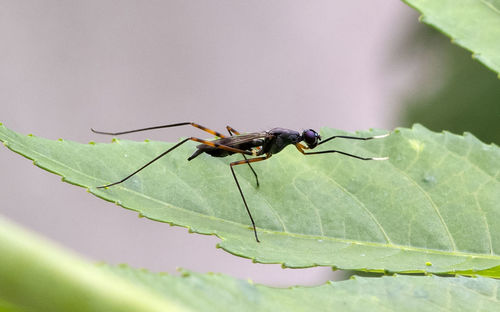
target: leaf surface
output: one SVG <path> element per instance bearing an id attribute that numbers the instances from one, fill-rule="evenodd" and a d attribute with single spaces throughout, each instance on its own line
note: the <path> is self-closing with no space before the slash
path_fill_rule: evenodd
<path id="1" fill-rule="evenodd" d="M 386 276 L 379 278 L 356 277 L 350 280 L 338 282 L 331 282 L 315 287 L 274 288 L 245 281 L 219 274 L 200 274 L 184 271 L 181 277 L 164 274 L 157 274 L 142 270 L 133 269 L 126 266 L 108 268 L 119 275 L 144 286 L 149 287 L 162 294 L 166 299 L 177 303 L 193 311 L 341 311 L 473 311 L 494 311 L 500 308 L 499 292 L 500 280 L 484 278 L 468 278 L 464 277 L 446 278 L 434 276 Z"/>
<path id="2" fill-rule="evenodd" d="M 435 276 L 385 276 L 381 278 L 367 278 L 357 277 L 348 281 L 332 282 L 316 287 L 274 288 L 218 274 L 199 274 L 185 271 L 179 276 L 134 269 L 125 265 L 115 266 L 102 265 L 96 266 L 36 235 L 28 232 L 0 217 L 0 311 L 158 311 L 329 311 L 333 310 L 352 311 L 466 311 L 477 310 L 494 311 L 500 308 L 498 296 L 500 280 L 485 278 L 443 278 Z"/>
<path id="3" fill-rule="evenodd" d="M 189 162 L 185 160 L 194 151 L 194 144 L 187 143 L 122 184 L 105 189 L 94 188 L 121 179 L 170 147 L 174 143 L 115 140 L 112 144 L 81 144 L 69 141 L 55 141 L 18 134 L 0 125 L 0 138 L 7 147 L 34 160 L 36 165 L 63 176 L 64 181 L 88 188 L 95 195 L 141 213 L 151 219 L 187 227 L 193 232 L 218 235 L 221 239 L 219 246 L 231 253 L 265 263 L 281 263 L 287 267 L 331 266 L 343 269 L 374 271 L 481 274 L 489 276 L 500 276 L 500 151 L 497 146 L 484 144 L 468 133 L 463 136 L 446 133 L 434 133 L 417 124 L 411 129 L 397 129 L 386 139 L 357 142 L 339 139 L 326 143 L 329 147 L 364 156 L 391 156 L 389 161 L 363 161 L 335 154 L 304 156 L 290 147 L 268 160 L 253 164 L 260 177 L 261 186 L 257 188 L 251 171 L 245 166 L 236 166 L 235 170 L 257 225 L 261 243 L 255 243 L 249 220 L 227 164 L 242 157 L 214 158 L 204 154 Z M 322 129 L 322 136 L 347 133 L 331 129 Z M 365 136 L 383 133 L 377 130 L 355 134 Z"/>
<path id="4" fill-rule="evenodd" d="M 500 73 L 500 0 L 402 0 L 422 13 L 421 20 L 425 23 L 431 25 L 447 35 L 451 38 L 453 42 L 471 51 L 473 57 L 498 74 Z"/>

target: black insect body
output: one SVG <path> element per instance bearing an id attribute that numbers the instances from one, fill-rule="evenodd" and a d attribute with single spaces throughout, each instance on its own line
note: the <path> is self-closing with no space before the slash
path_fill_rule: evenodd
<path id="1" fill-rule="evenodd" d="M 301 133 L 293 130 L 282 128 L 274 128 L 268 131 L 245 134 L 241 134 L 230 126 L 226 127 L 229 137 L 193 122 L 185 122 L 181 123 L 171 124 L 113 133 L 91 130 L 96 133 L 111 135 L 117 135 L 148 130 L 188 125 L 195 127 L 219 137 L 219 139 L 211 140 L 205 140 L 193 137 L 186 138 L 153 159 L 134 172 L 121 180 L 98 188 L 106 188 L 123 182 L 168 153 L 188 141 L 193 141 L 201 143 L 193 154 L 187 160 L 191 160 L 204 152 L 214 157 L 225 157 L 237 153 L 243 155 L 244 160 L 236 161 L 230 163 L 230 168 L 245 207 L 251 221 L 256 241 L 259 242 L 255 224 L 236 176 L 233 167 L 237 165 L 248 164 L 255 177 L 257 186 L 259 183 L 257 174 L 251 165 L 251 163 L 265 160 L 278 153 L 289 145 L 294 145 L 302 154 L 307 155 L 329 153 L 337 153 L 363 160 L 384 160 L 389 158 L 362 157 L 336 150 L 326 150 L 314 152 L 308 152 L 316 147 L 333 139 L 338 138 L 361 140 L 368 140 L 386 137 L 389 134 L 364 138 L 348 136 L 332 136 L 323 140 L 317 132 L 311 129 L 305 130 Z M 255 157 L 249 159 L 245 156 L 250 156 Z"/>

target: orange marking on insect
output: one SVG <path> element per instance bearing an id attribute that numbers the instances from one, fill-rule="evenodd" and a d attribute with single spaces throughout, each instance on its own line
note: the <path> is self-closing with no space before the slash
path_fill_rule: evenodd
<path id="1" fill-rule="evenodd" d="M 308 148 L 303 145 L 299 143 L 298 143 L 294 145 L 296 146 L 296 148 L 303 154 L 305 154 L 304 149 L 306 149 Z"/>
<path id="2" fill-rule="evenodd" d="M 207 128 L 201 125 L 195 123 L 191 123 L 191 125 L 202 130 L 214 135 L 221 138 L 224 138 L 225 136 L 218 132 Z"/>

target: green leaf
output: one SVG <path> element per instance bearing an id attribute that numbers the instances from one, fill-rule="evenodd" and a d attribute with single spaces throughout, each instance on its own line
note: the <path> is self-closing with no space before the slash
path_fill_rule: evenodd
<path id="1" fill-rule="evenodd" d="M 432 276 L 385 276 L 381 278 L 370 278 L 356 277 L 350 280 L 339 282 L 332 282 L 316 287 L 295 287 L 283 289 L 257 285 L 220 274 L 200 274 L 184 271 L 181 277 L 153 273 L 143 270 L 136 270 L 123 265 L 119 267 L 110 267 L 111 271 L 161 293 L 168 299 L 186 307 L 193 311 L 363 311 L 440 311 L 494 311 L 500 309 L 500 302 L 498 298 L 499 280 L 484 278 L 467 278 L 463 277 L 447 278 Z"/>
<path id="2" fill-rule="evenodd" d="M 11 304 L 7 302 L 0 299 L 0 312 L 19 312 L 24 311 L 19 307 Z"/>
<path id="3" fill-rule="evenodd" d="M 436 28 L 450 37 L 453 42 L 471 51 L 473 57 L 498 74 L 500 73 L 500 0 L 402 0 L 422 13 L 421 21 Z"/>
<path id="4" fill-rule="evenodd" d="M 406 43 L 397 48 L 397 56 L 394 54 L 390 57 L 400 57 L 399 64 L 405 64 L 414 60 L 415 55 L 425 51 L 426 55 L 433 55 L 433 61 L 423 65 L 422 74 L 418 76 L 418 82 L 407 87 L 413 91 L 407 93 L 401 101 L 399 111 L 401 123 L 405 125 L 411 125 L 418 122 L 435 131 L 446 129 L 451 132 L 458 133 L 469 131 L 482 141 L 488 143 L 500 144 L 500 122 L 498 122 L 500 114 L 500 82 L 495 74 L 481 64 L 473 60 L 468 51 L 458 46 L 449 44 L 448 39 L 433 28 L 427 27 L 420 27 L 407 30 L 404 35 Z M 439 67 L 434 65 L 439 63 Z"/>
<path id="5" fill-rule="evenodd" d="M 499 309 L 498 292 L 500 281 L 486 278 L 442 278 L 434 276 L 387 276 L 380 278 L 357 278 L 341 282 L 331 282 L 318 287 L 295 287 L 283 289 L 264 286 L 218 274 L 199 274 L 183 271 L 181 276 L 177 276 L 134 269 L 124 265 L 114 267 L 105 265 L 95 266 L 41 238 L 18 227 L 0 217 L 0 311 L 157 311 L 314 311 L 337 310 L 348 311 L 377 310 L 417 311 L 441 309 L 451 311 L 469 311 L 474 309 L 495 311 Z"/>
<path id="6" fill-rule="evenodd" d="M 417 125 L 410 129 L 397 129 L 388 138 L 363 142 L 337 139 L 322 146 L 365 156 L 391 156 L 389 161 L 363 161 L 335 154 L 317 155 L 305 157 L 290 147 L 266 161 L 256 163 L 254 167 L 259 174 L 261 186 L 256 189 L 253 175 L 246 166 L 237 166 L 236 171 L 257 225 L 262 243 L 255 243 L 249 220 L 227 164 L 242 157 L 214 158 L 204 154 L 189 162 L 185 160 L 194 151 L 194 144 L 187 143 L 124 183 L 103 190 L 94 187 L 119 180 L 173 145 L 161 142 L 136 142 L 116 140 L 110 144 L 81 144 L 69 141 L 54 141 L 18 134 L 0 126 L 0 138 L 7 147 L 34 160 L 36 165 L 63 176 L 65 181 L 88 188 L 95 195 L 141 213 L 151 219 L 188 227 L 194 232 L 206 234 L 214 233 L 222 239 L 219 246 L 231 253 L 266 263 L 282 263 L 287 267 L 332 266 L 343 269 L 374 271 L 445 273 L 454 272 L 500 276 L 500 149 L 494 145 L 485 145 L 470 134 L 459 136 L 445 132 L 438 134 Z M 321 136 L 347 133 L 324 128 Z M 384 133 L 380 131 L 358 132 L 360 137 Z"/>
<path id="7" fill-rule="evenodd" d="M 136 311 L 186 311 L 174 302 L 166 300 L 158 294 L 90 264 L 76 256 L 35 235 L 20 228 L 0 216 L 0 312 L 3 307 L 7 311 Z"/>

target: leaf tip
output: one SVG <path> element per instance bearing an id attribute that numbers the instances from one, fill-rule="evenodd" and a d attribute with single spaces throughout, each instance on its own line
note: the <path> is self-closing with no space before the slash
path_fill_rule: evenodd
<path id="1" fill-rule="evenodd" d="M 61 142 L 65 141 L 61 138 L 60 138 L 56 141 Z"/>
<path id="2" fill-rule="evenodd" d="M 430 262 L 426 262 L 425 265 L 428 266 L 432 266 L 432 263 Z"/>
<path id="3" fill-rule="evenodd" d="M 96 145 L 95 141 L 89 141 L 88 144 L 91 145 Z"/>

